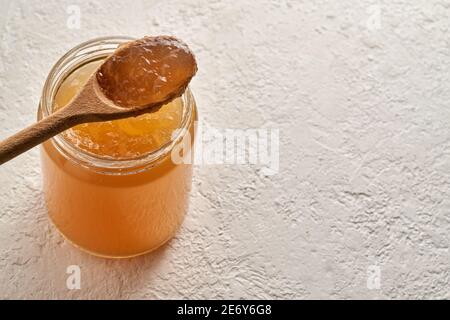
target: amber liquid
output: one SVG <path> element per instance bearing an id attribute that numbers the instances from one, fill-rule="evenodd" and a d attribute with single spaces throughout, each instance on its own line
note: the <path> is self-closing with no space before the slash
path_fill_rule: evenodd
<path id="1" fill-rule="evenodd" d="M 66 238 L 76 245 L 94 254 L 109 257 L 130 257 L 154 250 L 172 237 L 180 225 L 187 209 L 188 199 L 192 176 L 192 165 L 174 164 L 169 154 L 157 162 L 152 168 L 133 173 L 114 174 L 102 173 L 92 168 L 83 166 L 75 161 L 64 156 L 56 149 L 53 140 L 43 144 L 42 153 L 42 162 L 46 202 L 49 214 L 53 222 Z M 172 132 L 181 126 L 183 114 L 183 103 L 178 99 L 161 108 L 158 112 L 134 118 L 105 122 L 79 125 L 65 132 L 64 137 L 73 145 L 87 153 L 101 158 L 114 159 L 132 159 L 156 150 L 171 140 Z M 55 109 L 64 107 L 79 90 L 101 62 L 93 62 L 83 66 L 70 75 L 61 85 L 55 97 Z M 195 106 L 189 129 L 192 139 L 194 134 Z"/>

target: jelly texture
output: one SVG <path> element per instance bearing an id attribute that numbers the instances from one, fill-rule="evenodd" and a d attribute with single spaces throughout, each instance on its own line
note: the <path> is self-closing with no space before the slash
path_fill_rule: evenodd
<path id="1" fill-rule="evenodd" d="M 183 104 L 180 98 L 176 98 L 169 103 L 163 106 L 157 111 L 132 118 L 118 120 L 84 124 L 78 125 L 62 133 L 72 144 L 85 151 L 95 155 L 108 158 L 121 159 L 133 158 L 156 150 L 170 141 L 172 137 L 172 133 L 182 125 L 183 111 Z M 99 60 L 84 65 L 69 75 L 62 83 L 55 97 L 54 109 L 57 110 L 67 105 L 97 69 L 103 61 Z"/>
<path id="2" fill-rule="evenodd" d="M 148 37 L 125 44 L 119 47 L 114 54 L 109 57 L 99 69 L 97 73 L 97 80 L 105 96 L 118 105 L 124 107 L 139 107 L 166 100 L 174 92 L 178 92 L 187 84 L 197 71 L 196 61 L 194 56 L 186 44 L 175 38 L 167 36 L 159 36 L 157 37 Z"/>

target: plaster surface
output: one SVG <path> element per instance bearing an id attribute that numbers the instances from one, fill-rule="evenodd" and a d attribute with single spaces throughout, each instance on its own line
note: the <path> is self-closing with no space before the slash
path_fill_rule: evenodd
<path id="1" fill-rule="evenodd" d="M 258 165 L 199 165 L 195 167 L 191 206 L 182 228 L 168 245 L 154 253 L 136 259 L 115 261 L 93 257 L 74 248 L 62 238 L 48 220 L 42 194 L 38 150 L 34 149 L 0 167 L 0 298 L 92 298 L 96 299 L 213 298 L 329 298 L 338 299 L 361 298 L 450 298 L 450 105 L 450 2 L 446 0 L 388 1 L 287 1 L 283 0 L 239 1 L 193 0 L 141 1 L 1 1 L 0 32 L 0 137 L 4 138 L 34 121 L 43 83 L 53 64 L 73 46 L 95 37 L 118 34 L 138 37 L 147 34 L 174 34 L 188 42 L 198 57 L 199 72 L 192 84 L 199 108 L 202 123 L 220 129 L 270 128 L 279 130 L 279 173 L 265 176 Z M 69 290 L 66 286 L 68 265 L 78 265 L 81 269 L 81 290 Z M 70 20 L 80 8 L 80 28 Z"/>

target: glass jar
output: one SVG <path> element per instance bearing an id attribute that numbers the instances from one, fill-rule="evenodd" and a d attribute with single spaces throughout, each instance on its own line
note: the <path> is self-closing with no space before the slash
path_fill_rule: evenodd
<path id="1" fill-rule="evenodd" d="M 106 257 L 120 258 L 136 256 L 149 252 L 159 247 L 171 238 L 179 227 L 187 209 L 192 177 L 192 166 L 189 161 L 182 163 L 171 158 L 173 150 L 183 144 L 183 153 L 189 154 L 194 142 L 194 124 L 197 118 L 196 104 L 191 92 L 188 88 L 181 98 L 183 111 L 180 129 L 173 134 L 171 140 L 158 149 L 130 159 L 117 159 L 99 156 L 88 152 L 76 146 L 62 134 L 58 135 L 44 143 L 41 148 L 41 159 L 45 199 L 49 215 L 57 229 L 74 245 L 95 255 Z M 90 62 L 105 58 L 113 52 L 119 45 L 133 39 L 122 37 L 109 37 L 91 40 L 72 49 L 59 60 L 50 72 L 44 87 L 38 112 L 38 119 L 48 116 L 53 110 L 55 97 L 62 82 L 77 69 Z M 186 139 L 190 139 L 187 145 L 189 150 L 186 150 Z"/>

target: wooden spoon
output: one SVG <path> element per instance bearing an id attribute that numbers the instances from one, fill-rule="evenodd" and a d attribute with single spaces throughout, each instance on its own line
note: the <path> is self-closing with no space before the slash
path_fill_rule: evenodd
<path id="1" fill-rule="evenodd" d="M 155 37 L 147 37 L 127 43 L 121 46 L 102 64 L 68 105 L 31 126 L 0 142 L 0 165 L 65 130 L 82 123 L 105 121 L 131 117 L 158 110 L 161 106 L 182 95 L 197 70 L 197 66 L 194 55 L 182 41 L 170 36 L 159 36 Z"/>

